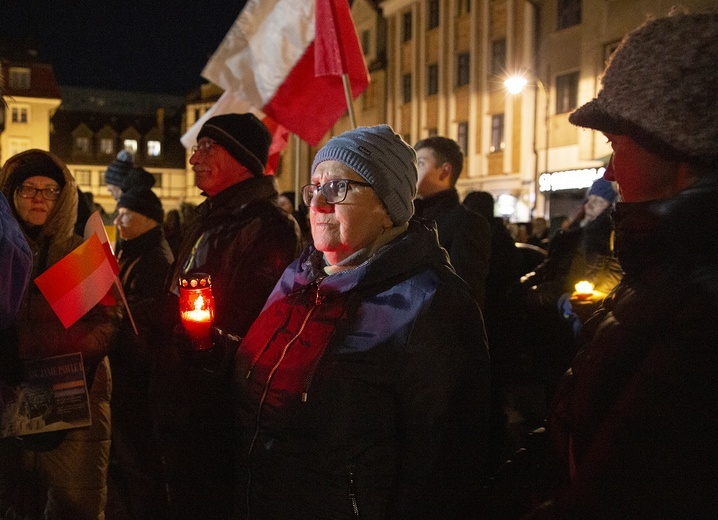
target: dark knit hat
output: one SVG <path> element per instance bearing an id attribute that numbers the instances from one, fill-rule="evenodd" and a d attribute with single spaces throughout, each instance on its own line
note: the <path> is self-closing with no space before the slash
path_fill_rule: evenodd
<path id="1" fill-rule="evenodd" d="M 30 177 L 37 176 L 44 176 L 54 180 L 62 187 L 66 184 L 64 173 L 61 167 L 47 153 L 39 151 L 33 152 L 25 153 L 18 164 L 14 169 L 8 180 L 12 191 Z"/>
<path id="2" fill-rule="evenodd" d="M 133 164 L 134 159 L 132 154 L 126 150 L 120 150 L 116 156 L 116 159 L 110 163 L 105 173 L 105 183 L 121 187 Z"/>
<path id="3" fill-rule="evenodd" d="M 123 207 L 141 214 L 161 224 L 164 218 L 164 213 L 161 202 L 151 189 L 147 187 L 140 187 L 138 188 L 132 188 L 122 194 L 118 202 L 118 207 Z"/>
<path id="4" fill-rule="evenodd" d="M 197 135 L 198 142 L 202 137 L 211 138 L 223 147 L 239 162 L 246 167 L 257 177 L 262 177 L 267 163 L 269 148 L 272 141 L 272 137 L 268 129 L 257 117 L 250 113 L 243 114 L 226 114 L 213 117 L 206 121 Z"/>
<path id="5" fill-rule="evenodd" d="M 579 108 L 569 116 L 569 121 L 575 125 L 610 133 L 628 136 L 652 152 L 670 158 L 711 162 L 718 161 L 718 13 L 700 13 L 692 14 L 676 13 L 669 16 L 648 21 L 627 35 L 612 57 L 602 79 L 602 88 L 595 99 Z"/>
<path id="6" fill-rule="evenodd" d="M 121 184 L 121 188 L 123 191 L 127 191 L 133 188 L 145 187 L 150 188 L 154 185 L 156 181 L 153 175 L 140 166 L 137 166 L 130 169 L 127 175 Z"/>
<path id="7" fill-rule="evenodd" d="M 617 193 L 614 189 L 613 184 L 601 177 L 595 180 L 587 192 L 587 196 L 594 195 L 598 196 L 604 199 L 610 203 L 613 203 L 616 199 Z"/>
<path id="8" fill-rule="evenodd" d="M 329 140 L 325 146 L 316 154 L 312 167 L 312 174 L 319 163 L 329 160 L 336 160 L 355 171 L 372 186 L 385 206 L 394 224 L 399 225 L 408 221 L 414 213 L 414 201 L 418 176 L 415 151 L 388 125 L 378 125 L 370 127 L 360 127 L 346 132 Z"/>

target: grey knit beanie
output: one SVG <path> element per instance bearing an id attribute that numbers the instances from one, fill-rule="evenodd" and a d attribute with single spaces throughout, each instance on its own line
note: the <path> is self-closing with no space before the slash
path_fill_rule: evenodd
<path id="1" fill-rule="evenodd" d="M 109 164 L 105 174 L 105 183 L 121 187 L 130 170 L 133 166 L 134 157 L 128 150 L 120 150 L 113 161 Z"/>
<path id="2" fill-rule="evenodd" d="M 718 159 L 718 50 L 718 13 L 675 14 L 648 21 L 627 35 L 612 57 L 602 79 L 602 89 L 596 98 L 578 109 L 569 116 L 569 121 L 575 125 L 630 137 L 651 151 L 665 157 L 712 163 Z"/>
<path id="3" fill-rule="evenodd" d="M 329 160 L 336 160 L 357 172 L 374 189 L 385 206 L 394 224 L 399 225 L 407 222 L 414 213 L 413 201 L 416 194 L 416 186 L 418 177 L 415 152 L 388 124 L 369 127 L 359 127 L 332 138 L 315 156 L 312 167 L 312 174 L 319 163 Z"/>

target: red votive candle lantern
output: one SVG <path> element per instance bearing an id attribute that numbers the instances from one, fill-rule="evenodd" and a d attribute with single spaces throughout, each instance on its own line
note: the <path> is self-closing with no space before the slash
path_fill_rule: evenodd
<path id="1" fill-rule="evenodd" d="M 206 350 L 212 347 L 211 330 L 214 318 L 214 301 L 212 293 L 210 275 L 203 273 L 194 273 L 179 278 L 179 306 L 181 321 L 186 332 L 191 339 L 196 350 Z"/>

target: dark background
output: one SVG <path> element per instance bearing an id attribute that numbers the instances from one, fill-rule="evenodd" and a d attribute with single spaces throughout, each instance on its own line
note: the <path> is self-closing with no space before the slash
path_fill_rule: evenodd
<path id="1" fill-rule="evenodd" d="M 63 85 L 184 95 L 204 82 L 200 73 L 240 12 L 246 0 L 204 0 L 197 2 L 190 0 L 0 0 L 0 37 L 35 42 L 41 60 L 52 65 L 59 85 Z"/>

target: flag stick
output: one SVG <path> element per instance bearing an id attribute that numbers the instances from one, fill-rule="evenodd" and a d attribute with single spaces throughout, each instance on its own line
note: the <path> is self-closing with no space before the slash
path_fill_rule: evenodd
<path id="1" fill-rule="evenodd" d="M 300 197 L 301 197 L 300 190 L 299 174 L 300 166 L 300 139 L 298 135 L 292 133 L 294 144 L 294 185 L 295 194 L 294 207 L 295 211 L 299 211 Z"/>
<path id="2" fill-rule="evenodd" d="M 120 280 L 117 275 L 115 278 L 115 285 L 120 295 L 121 299 L 123 303 L 132 326 L 135 334 L 139 335 L 136 325 L 129 306 Z"/>
<path id="3" fill-rule="evenodd" d="M 352 129 L 356 129 L 356 122 L 354 112 L 353 101 L 351 93 L 351 87 L 349 75 L 348 73 L 343 73 L 342 77 L 344 89 L 350 121 Z"/>

